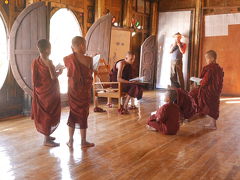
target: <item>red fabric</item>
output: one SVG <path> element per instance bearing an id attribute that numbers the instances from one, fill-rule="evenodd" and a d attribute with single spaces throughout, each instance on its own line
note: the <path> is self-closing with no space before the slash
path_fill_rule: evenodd
<path id="1" fill-rule="evenodd" d="M 142 89 L 141 85 L 133 84 L 122 83 L 122 91 L 125 92 L 130 96 L 138 99 L 142 99 L 143 91 L 143 87 Z M 122 78 L 126 80 L 130 80 L 132 77 L 132 68 L 130 64 L 126 64 L 123 69 L 122 76 Z M 117 78 L 118 70 L 116 67 L 116 64 L 121 61 L 125 61 L 124 60 L 120 60 L 116 62 L 110 73 L 110 81 L 113 82 L 117 82 Z M 116 87 L 118 85 L 112 85 L 112 87 Z"/>
<path id="2" fill-rule="evenodd" d="M 147 124 L 163 134 L 171 135 L 175 135 L 179 129 L 179 122 L 180 114 L 179 107 L 175 104 L 166 104 L 161 107 L 160 107 L 155 115 L 150 116 L 150 117 L 147 122 Z M 156 121 L 156 119 L 159 119 L 159 121 Z"/>
<path id="3" fill-rule="evenodd" d="M 185 119 L 188 119 L 194 115 L 197 111 L 197 105 L 194 98 L 191 95 L 191 93 L 189 93 L 186 91 L 180 88 L 176 88 L 177 96 L 178 94 L 177 98 L 177 102 L 176 102 L 179 107 L 181 116 Z"/>
<path id="4" fill-rule="evenodd" d="M 220 93 L 221 94 L 222 89 L 223 85 L 223 81 L 224 73 L 222 68 L 216 63 L 211 63 L 203 68 L 200 78 L 202 78 L 200 85 L 198 96 L 198 103 L 199 113 L 207 115 L 215 119 L 218 119 L 219 115 Z"/>
<path id="5" fill-rule="evenodd" d="M 87 67 L 79 62 L 76 58 L 74 54 L 72 54 L 64 58 L 64 63 L 68 70 L 68 97 L 70 109 L 70 112 L 68 120 L 68 125 L 73 128 L 77 127 L 75 128 L 85 129 L 89 126 L 87 124 L 87 120 L 89 113 L 89 108 L 91 99 L 92 77 L 92 70 Z"/>
<path id="6" fill-rule="evenodd" d="M 61 102 L 60 97 L 59 84 L 58 79 L 54 80 L 51 79 L 51 76 L 48 68 L 42 61 L 39 56 L 39 58 L 34 60 L 32 64 L 32 75 L 33 89 L 32 112 L 32 119 L 34 119 L 36 128 L 39 132 L 45 135 L 50 135 L 57 127 L 60 121 L 61 109 Z M 54 68 L 53 64 L 51 68 Z"/>

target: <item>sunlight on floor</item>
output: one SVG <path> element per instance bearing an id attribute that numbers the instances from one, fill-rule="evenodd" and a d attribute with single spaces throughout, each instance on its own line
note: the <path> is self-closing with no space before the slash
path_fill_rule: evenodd
<path id="1" fill-rule="evenodd" d="M 12 170 L 13 167 L 11 163 L 10 158 L 7 152 L 7 150 L 5 150 L 1 145 L 0 148 L 0 157 L 1 161 L 0 166 L 0 173 L 1 177 L 5 177 L 3 178 L 9 180 L 15 179 L 14 174 Z"/>
<path id="2" fill-rule="evenodd" d="M 220 98 L 220 101 L 225 101 L 226 104 L 240 104 L 240 103 L 239 99 L 240 101 L 240 97 L 229 97 L 225 98 Z"/>
<path id="3" fill-rule="evenodd" d="M 50 57 L 55 65 L 59 64 L 59 63 L 63 65 L 63 58 L 68 55 L 72 53 L 71 45 L 71 41 L 74 36 L 82 36 L 82 32 L 79 24 L 74 14 L 69 10 L 65 8 L 58 10 L 52 17 L 50 21 L 50 41 L 52 45 L 52 53 Z M 68 70 L 64 69 L 63 73 L 60 77 L 59 75 L 60 88 L 60 92 L 64 94 L 67 93 L 68 86 L 67 83 L 68 83 L 67 76 L 67 71 Z"/>
<path id="4" fill-rule="evenodd" d="M 240 97 L 232 97 L 230 98 L 220 98 L 220 101 L 224 101 L 233 100 L 240 100 Z"/>

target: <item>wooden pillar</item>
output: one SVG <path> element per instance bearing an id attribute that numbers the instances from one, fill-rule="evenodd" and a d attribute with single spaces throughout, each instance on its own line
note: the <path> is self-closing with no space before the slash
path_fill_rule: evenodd
<path id="1" fill-rule="evenodd" d="M 204 4 L 204 0 L 196 0 L 195 16 L 194 21 L 194 27 L 193 44 L 193 53 L 191 61 L 191 67 L 190 76 L 198 76 L 198 70 L 200 59 L 199 59 L 200 57 L 201 49 L 200 43 L 202 34 L 202 30 L 203 26 L 202 27 L 203 21 L 203 12 L 202 14 Z"/>
<path id="2" fill-rule="evenodd" d="M 132 0 L 125 0 L 124 7 L 124 11 L 123 18 L 124 16 L 123 21 L 123 26 L 126 27 L 130 27 L 131 25 L 131 20 L 133 13 L 132 15 L 133 9 L 132 10 L 133 3 L 132 5 Z"/>
<path id="3" fill-rule="evenodd" d="M 150 16 L 151 20 L 151 35 L 155 35 L 157 34 L 158 24 L 158 18 L 159 14 L 158 9 L 159 5 L 157 0 L 155 0 L 151 5 L 151 18 Z"/>
<path id="4" fill-rule="evenodd" d="M 105 0 L 96 0 L 95 7 L 95 21 L 101 17 L 104 13 L 105 7 Z"/>

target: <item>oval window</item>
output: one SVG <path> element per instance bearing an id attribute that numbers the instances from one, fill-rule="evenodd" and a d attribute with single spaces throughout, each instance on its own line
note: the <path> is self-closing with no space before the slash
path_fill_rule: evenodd
<path id="1" fill-rule="evenodd" d="M 50 58 L 53 62 L 54 65 L 61 64 L 63 65 L 63 58 L 68 55 L 72 53 L 71 45 L 71 41 L 74 36 L 82 36 L 82 32 L 79 24 L 75 16 L 72 11 L 65 8 L 63 8 L 54 13 L 50 20 L 50 40 L 52 47 Z M 60 88 L 60 92 L 63 94 L 67 93 L 68 88 L 67 71 L 68 70 L 64 69 L 63 74 L 59 76 Z"/>
<path id="2" fill-rule="evenodd" d="M 2 18 L 0 14 L 0 73 L 1 71 L 0 80 L 0 89 L 1 89 L 5 81 L 8 71 L 9 66 L 9 62 L 7 52 L 7 33 L 5 23 Z"/>

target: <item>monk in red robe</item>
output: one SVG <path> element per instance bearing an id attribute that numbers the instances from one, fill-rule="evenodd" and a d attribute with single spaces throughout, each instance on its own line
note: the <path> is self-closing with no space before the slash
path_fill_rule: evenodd
<path id="1" fill-rule="evenodd" d="M 206 127 L 213 129 L 217 128 L 216 124 L 216 120 L 217 120 L 219 116 L 219 112 L 220 96 L 222 90 L 224 73 L 222 68 L 216 63 L 217 55 L 215 51 L 211 50 L 205 54 L 206 63 L 208 64 L 203 68 L 200 78 L 203 80 L 201 80 L 198 95 L 198 112 L 203 115 L 207 115 L 211 117 L 211 123 L 207 126 Z"/>
<path id="2" fill-rule="evenodd" d="M 197 105 L 195 101 L 194 97 L 192 97 L 192 94 L 180 88 L 172 88 L 177 92 L 177 96 L 176 103 L 178 105 L 180 110 L 181 120 L 188 119 L 189 119 L 194 116 L 197 112 Z"/>
<path id="3" fill-rule="evenodd" d="M 70 108 L 70 112 L 68 120 L 69 132 L 69 140 L 67 144 L 71 149 L 73 146 L 73 137 L 75 128 L 80 128 L 81 138 L 81 147 L 91 147 L 95 145 L 87 141 L 86 138 L 86 134 L 88 126 L 87 121 L 88 117 L 91 98 L 92 79 L 93 65 L 92 58 L 84 55 L 86 52 L 86 44 L 85 39 L 79 36 L 75 36 L 72 41 L 72 46 L 73 54 L 70 55 L 64 58 L 64 63 L 67 68 L 68 72 L 68 99 Z"/>
<path id="4" fill-rule="evenodd" d="M 141 86 L 136 82 L 129 81 L 132 77 L 132 69 L 131 65 L 134 63 L 135 59 L 135 54 L 132 52 L 128 52 L 125 59 L 120 60 L 116 62 L 110 73 L 110 81 L 113 82 L 121 82 L 122 84 L 122 91 L 127 93 L 127 96 L 124 103 L 122 108 L 118 111 L 122 114 L 128 114 L 128 104 L 130 99 L 133 98 L 141 99 L 143 94 L 143 90 Z M 136 109 L 136 107 L 132 104 L 133 105 L 129 108 L 132 109 Z"/>
<path id="5" fill-rule="evenodd" d="M 179 129 L 180 113 L 178 105 L 174 104 L 175 100 L 176 102 L 177 95 L 175 90 L 168 90 L 168 91 L 165 96 L 165 100 L 166 104 L 159 108 L 155 114 L 151 116 L 150 117 L 147 122 L 147 128 L 150 130 L 157 131 L 163 134 L 170 135 L 175 135 Z"/>
<path id="6" fill-rule="evenodd" d="M 40 55 L 37 59 L 33 60 L 32 67 L 32 82 L 33 86 L 32 115 L 32 119 L 34 119 L 36 128 L 38 132 L 42 133 L 45 137 L 44 141 L 44 145 L 52 147 L 59 146 L 59 143 L 54 142 L 55 138 L 50 136 L 58 126 L 60 121 L 61 109 L 61 104 L 59 87 L 59 83 L 57 78 L 62 72 L 62 68 L 56 69 L 53 64 L 51 60 L 48 58 L 51 52 L 51 46 L 48 40 L 43 39 L 38 41 L 37 45 Z"/>

